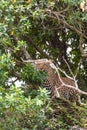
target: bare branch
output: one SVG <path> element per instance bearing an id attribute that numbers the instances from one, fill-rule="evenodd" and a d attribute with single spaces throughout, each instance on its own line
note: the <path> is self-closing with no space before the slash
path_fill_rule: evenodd
<path id="1" fill-rule="evenodd" d="M 70 66 L 64 57 L 63 58 L 63 59 L 67 66 L 72 76 L 74 77 L 74 75 L 70 67 Z"/>
<path id="2" fill-rule="evenodd" d="M 58 68 L 56 71 L 58 75 L 59 79 L 62 84 L 62 86 L 67 86 L 68 87 L 75 88 L 75 86 L 69 85 L 70 84 L 65 84 L 62 79 L 58 70 Z M 76 87 L 77 88 L 79 87 L 76 86 Z M 78 84 L 74 84 L 76 85 L 77 85 Z"/>
<path id="3" fill-rule="evenodd" d="M 76 79 L 76 75 L 73 74 L 75 73 L 73 73 L 71 68 L 70 67 L 70 66 L 64 57 L 63 58 L 63 59 L 65 62 L 73 78 L 73 80 L 75 83 L 76 88 L 78 88 L 77 80 Z"/>
<path id="4" fill-rule="evenodd" d="M 68 78 L 72 80 L 73 80 L 73 78 L 69 76 L 66 72 L 59 67 L 57 67 L 60 71 L 61 72 Z"/>
<path id="5" fill-rule="evenodd" d="M 30 59 L 28 60 L 24 60 L 22 57 L 21 60 L 25 63 L 35 63 L 35 64 L 39 63 L 37 62 L 42 63 L 42 61 L 47 62 L 49 61 L 46 59 L 40 59 L 34 60 Z"/>
<path id="6" fill-rule="evenodd" d="M 28 52 L 25 47 L 22 47 L 21 50 L 23 53 L 25 58 L 27 59 L 31 59 L 31 58 Z"/>
<path id="7" fill-rule="evenodd" d="M 62 79 L 59 72 L 59 68 L 58 68 L 52 63 L 50 64 L 51 68 L 53 68 L 55 70 L 58 75 L 58 77 L 61 83 L 61 86 L 67 86 L 73 88 L 74 88 L 76 87 L 68 84 L 65 84 Z M 63 71 L 62 70 L 62 72 L 63 72 Z M 77 90 L 77 87 L 76 88 Z"/>
<path id="8" fill-rule="evenodd" d="M 55 94 L 58 99 L 60 96 L 56 86 L 54 86 L 55 90 Z"/>

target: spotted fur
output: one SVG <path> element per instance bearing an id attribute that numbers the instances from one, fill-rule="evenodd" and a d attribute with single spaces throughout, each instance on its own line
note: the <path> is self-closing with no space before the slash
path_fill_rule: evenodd
<path id="1" fill-rule="evenodd" d="M 64 86 L 62 86 L 56 89 L 56 96 L 59 98 L 64 99 L 73 103 L 75 102 L 76 103 L 79 105 L 82 104 L 80 100 L 80 97 L 82 94 L 87 95 L 87 93 L 83 91 L 82 91 L 79 89 L 72 87 Z"/>
<path id="2" fill-rule="evenodd" d="M 87 93 L 80 90 L 75 87 L 75 85 L 74 81 L 70 80 L 71 79 L 61 77 L 61 78 L 65 84 L 71 85 L 73 87 L 66 86 L 68 85 L 64 86 L 66 85 L 62 86 L 62 85 L 57 74 L 56 72 L 55 74 L 55 70 L 49 65 L 53 62 L 50 60 L 35 60 L 35 67 L 39 70 L 43 70 L 47 72 L 48 74 L 47 78 L 43 85 L 46 89 L 50 90 L 51 94 L 52 95 L 53 95 L 59 98 L 64 99 L 71 102 L 75 102 L 79 104 L 81 104 L 80 97 L 81 94 L 83 94 L 87 95 Z"/>

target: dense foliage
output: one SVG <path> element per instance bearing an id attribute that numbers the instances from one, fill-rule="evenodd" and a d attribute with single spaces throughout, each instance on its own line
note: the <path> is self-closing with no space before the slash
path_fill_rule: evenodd
<path id="1" fill-rule="evenodd" d="M 63 60 L 63 56 L 65 58 L 71 67 L 74 74 L 79 61 L 81 61 L 80 69 L 77 76 L 81 88 L 86 90 L 87 80 L 87 57 L 86 53 L 87 49 L 87 14 L 82 12 L 79 5 L 82 0 L 53 0 L 55 1 L 49 0 L 1 0 L 0 3 L 0 128 L 3 130 L 40 130 L 44 130 L 48 127 L 53 130 L 65 130 L 74 125 L 80 125 L 85 126 L 86 122 L 87 108 L 83 108 L 75 106 L 71 106 L 67 104 L 60 101 L 52 100 L 48 91 L 44 88 L 41 87 L 47 75 L 45 72 L 36 70 L 32 65 L 24 63 L 22 59 L 26 60 L 30 58 L 35 59 L 41 58 L 45 58 L 52 59 L 56 64 L 60 63 L 60 67 L 68 71 L 66 66 Z M 19 86 L 19 82 L 22 84 Z"/>

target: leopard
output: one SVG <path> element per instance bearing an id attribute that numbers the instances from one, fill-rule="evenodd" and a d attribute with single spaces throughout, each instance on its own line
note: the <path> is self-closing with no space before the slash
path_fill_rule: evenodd
<path id="1" fill-rule="evenodd" d="M 79 105 L 85 105 L 85 104 L 81 102 L 80 97 L 82 94 L 87 95 L 87 92 L 85 92 L 76 87 L 74 81 L 73 81 L 70 79 L 66 77 L 61 77 L 62 81 L 66 84 L 62 84 L 60 80 L 59 81 L 59 77 L 58 75 L 55 71 L 55 69 L 51 66 L 54 65 L 52 61 L 53 60 L 44 59 L 40 59 L 38 60 L 32 60 L 32 63 L 34 63 L 34 67 L 38 70 L 42 70 L 47 72 L 48 74 L 46 79 L 44 83 L 43 82 L 43 87 L 44 87 L 48 90 L 50 91 L 51 95 L 51 97 L 56 97 L 61 99 L 64 100 L 68 101 L 70 103 L 75 103 Z"/>
<path id="2" fill-rule="evenodd" d="M 51 67 L 51 64 L 53 64 L 52 60 L 42 59 L 40 60 L 35 60 L 35 66 L 38 70 L 42 70 L 46 72 L 47 72 L 47 77 L 45 82 L 45 86 L 47 84 L 49 84 L 49 86 L 55 86 L 56 85 L 58 87 L 62 86 L 61 85 L 61 83 L 59 79 L 58 75 L 55 70 Z M 75 82 L 74 84 L 73 80 L 70 79 L 65 77 L 61 77 L 61 78 L 65 84 L 67 84 L 75 87 Z"/>

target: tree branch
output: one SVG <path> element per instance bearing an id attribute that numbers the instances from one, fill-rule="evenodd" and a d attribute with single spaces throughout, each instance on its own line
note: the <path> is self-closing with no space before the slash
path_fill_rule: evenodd
<path id="1" fill-rule="evenodd" d="M 73 26 L 67 23 L 64 19 L 64 17 L 60 12 L 52 11 L 48 9 L 50 11 L 47 11 L 48 16 L 47 14 L 48 17 L 53 19 L 57 19 L 58 21 L 59 22 L 68 28 L 74 31 L 80 36 L 83 36 L 86 40 L 87 38 L 87 36 L 84 34 L 79 30 Z"/>
<path id="2" fill-rule="evenodd" d="M 24 36 L 24 38 L 27 42 L 29 44 L 30 43 L 35 47 L 38 52 L 41 52 L 39 53 L 45 57 L 45 58 L 50 59 L 51 59 L 51 57 L 41 50 L 42 49 L 38 47 L 36 43 L 34 43 L 32 39 L 28 36 Z"/>
<path id="3" fill-rule="evenodd" d="M 69 70 L 71 75 L 72 75 L 73 79 L 73 80 L 75 83 L 76 88 L 78 88 L 77 80 L 76 79 L 76 75 L 74 75 L 70 67 L 70 66 L 64 57 L 63 58 L 63 59 L 65 62 Z M 77 66 L 77 68 L 78 68 L 78 67 Z"/>
<path id="4" fill-rule="evenodd" d="M 64 57 L 63 58 L 63 59 L 67 66 L 72 76 L 73 78 L 74 76 L 74 75 L 72 71 L 70 66 Z"/>
<path id="5" fill-rule="evenodd" d="M 61 86 L 67 86 L 73 88 L 75 88 L 75 86 L 74 86 L 67 84 L 64 83 L 60 75 L 59 70 L 62 70 L 58 67 L 57 67 L 52 63 L 50 64 L 51 68 L 53 68 L 55 70 L 58 75 L 58 77 L 61 83 Z M 63 69 L 62 72 L 64 73 Z M 68 78 L 68 77 L 67 76 L 67 78 Z M 76 89 L 77 89 L 78 88 L 76 88 Z"/>

